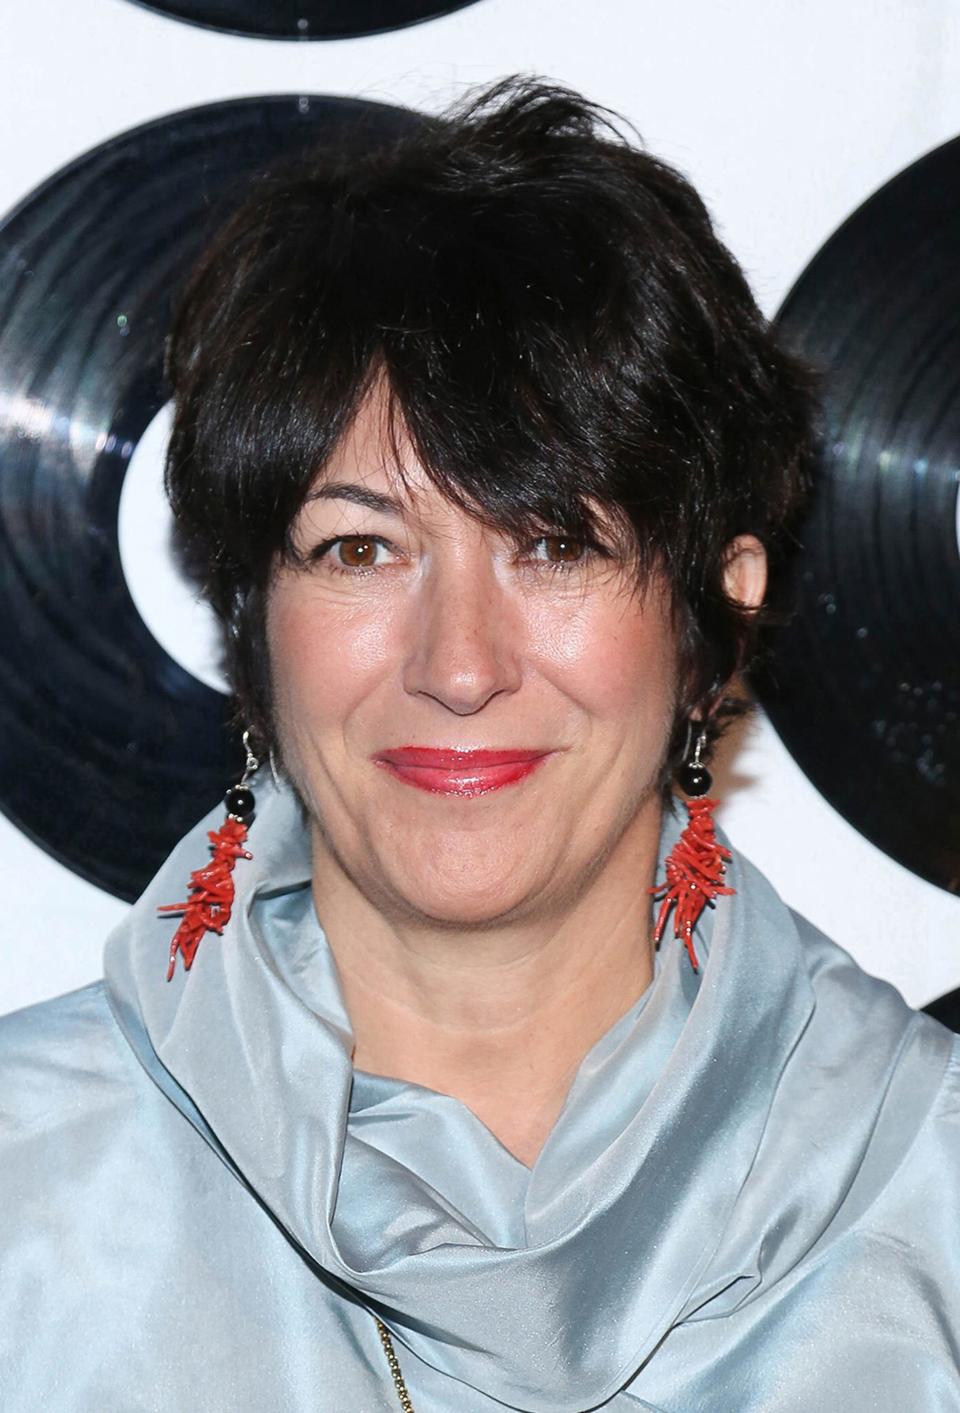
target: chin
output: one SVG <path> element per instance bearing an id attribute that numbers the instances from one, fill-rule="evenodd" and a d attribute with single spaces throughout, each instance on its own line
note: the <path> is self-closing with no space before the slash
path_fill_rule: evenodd
<path id="1" fill-rule="evenodd" d="M 501 894 L 491 897 L 489 890 L 479 888 L 473 896 L 464 890 L 453 894 L 448 891 L 408 888 L 398 898 L 400 906 L 405 909 L 409 918 L 430 926 L 468 931 L 481 929 L 499 924 L 512 917 L 522 917 L 530 906 L 529 894 L 507 898 Z"/>
<path id="2" fill-rule="evenodd" d="M 381 878 L 394 900 L 394 905 L 423 920 L 450 927 L 481 927 L 524 912 L 541 890 L 537 879 L 510 869 L 503 858 L 465 858 L 462 843 L 452 858 L 445 861 L 442 848 L 418 866 L 418 861 L 407 857 L 399 870 L 396 859 L 384 862 Z"/>

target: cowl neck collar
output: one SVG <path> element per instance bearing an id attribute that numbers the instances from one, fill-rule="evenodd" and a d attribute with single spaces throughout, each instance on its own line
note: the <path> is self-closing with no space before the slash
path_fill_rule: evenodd
<path id="1" fill-rule="evenodd" d="M 114 1011 L 129 1041 L 152 1077 L 301 1249 L 333 1282 L 373 1311 L 426 1363 L 524 1413 L 576 1413 L 601 1405 L 627 1383 L 684 1311 L 690 1309 L 755 1156 L 781 1073 L 813 1009 L 812 992 L 793 918 L 764 879 L 735 853 L 728 876 L 737 893 L 706 914 L 696 935 L 701 972 L 694 976 L 680 944 L 664 942 L 656 979 L 646 995 L 585 1056 L 557 1123 L 531 1170 L 515 1174 L 507 1211 L 490 1201 L 486 1170 L 494 1138 L 456 1100 L 406 1085 L 408 1106 L 437 1113 L 457 1127 L 459 1161 L 428 1170 L 403 1146 L 370 1131 L 378 1103 L 397 1101 L 397 1082 L 353 1074 L 351 1030 L 329 946 L 304 896 L 310 881 L 309 833 L 290 789 L 263 785 L 250 840 L 254 860 L 237 864 L 234 915 L 222 939 L 207 936 L 190 971 L 164 980 L 171 925 L 155 909 L 179 897 L 223 811 L 215 811 L 180 843 L 106 947 L 106 982 Z M 668 816 L 660 843 L 663 857 L 678 836 L 680 823 Z"/>

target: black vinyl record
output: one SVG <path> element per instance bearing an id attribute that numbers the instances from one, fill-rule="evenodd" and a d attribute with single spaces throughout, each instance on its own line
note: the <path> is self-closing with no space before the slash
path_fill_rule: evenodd
<path id="1" fill-rule="evenodd" d="M 924 1007 L 925 1012 L 933 1017 L 955 1033 L 960 1032 L 960 988 L 937 998 Z"/>
<path id="2" fill-rule="evenodd" d="M 319 142 L 366 148 L 421 120 L 413 112 L 345 98 L 280 96 L 252 98 L 185 110 L 125 133 L 84 155 L 49 179 L 0 225 L 0 718 L 0 807 L 27 835 L 78 874 L 124 899 L 136 897 L 179 836 L 220 798 L 243 758 L 226 729 L 227 699 L 186 671 L 161 648 L 139 616 L 124 580 L 117 534 L 120 492 L 137 440 L 169 396 L 161 375 L 164 341 L 178 284 L 204 239 L 229 210 L 251 175 L 283 156 Z"/>
<path id="3" fill-rule="evenodd" d="M 960 138 L 926 155 L 887 184 L 854 213 L 819 252 L 790 293 L 777 319 L 790 345 L 822 370 L 826 424 L 822 476 L 805 530 L 793 588 L 798 615 L 776 639 L 775 657 L 758 682 L 761 698 L 789 751 L 825 798 L 867 838 L 916 874 L 952 892 L 960 892 L 960 551 L 958 547 L 958 489 L 960 485 Z"/>
<path id="4" fill-rule="evenodd" d="M 179 20 L 220 31 L 261 38 L 314 40 L 328 40 L 358 37 L 400 29 L 465 8 L 477 0 L 136 0 L 143 6 Z"/>

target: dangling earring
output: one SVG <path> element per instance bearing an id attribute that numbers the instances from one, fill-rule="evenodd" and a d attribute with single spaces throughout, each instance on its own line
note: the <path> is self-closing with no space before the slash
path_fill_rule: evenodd
<path id="1" fill-rule="evenodd" d="M 701 759 L 708 740 L 704 725 L 699 726 L 692 757 L 689 750 L 690 738 L 696 727 L 688 720 L 688 737 L 684 760 L 677 772 L 677 779 L 683 791 L 694 798 L 684 802 L 690 819 L 665 862 L 666 881 L 648 890 L 654 897 L 662 900 L 653 934 L 655 944 L 659 944 L 670 912 L 674 908 L 674 935 L 683 941 L 694 970 L 700 970 L 692 935 L 705 906 L 713 906 L 716 896 L 733 894 L 736 890 L 723 885 L 726 864 L 732 855 L 716 838 L 712 812 L 719 801 L 705 797 L 712 786 L 712 777 Z"/>
<path id="2" fill-rule="evenodd" d="M 242 735 L 246 758 L 244 773 L 239 782 L 228 789 L 224 801 L 228 814 L 219 830 L 207 832 L 213 855 L 210 862 L 190 875 L 188 900 L 181 904 L 160 906 L 158 912 L 183 915 L 170 947 L 167 981 L 173 977 L 177 952 L 181 953 L 185 969 L 189 971 L 201 940 L 207 931 L 221 934 L 230 918 L 234 897 L 233 867 L 238 858 L 252 859 L 252 854 L 243 847 L 255 809 L 255 799 L 250 783 L 259 766 L 259 761 L 251 750 L 249 730 Z"/>

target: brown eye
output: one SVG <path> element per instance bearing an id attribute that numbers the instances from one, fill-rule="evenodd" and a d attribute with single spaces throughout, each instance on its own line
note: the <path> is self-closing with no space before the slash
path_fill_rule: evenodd
<path id="1" fill-rule="evenodd" d="M 355 539 L 344 539 L 339 542 L 338 557 L 341 563 L 347 568 L 362 568 L 373 567 L 376 561 L 377 547 L 377 542 L 373 540 Z"/>
<path id="2" fill-rule="evenodd" d="M 560 536 L 543 536 L 536 544 L 546 546 L 546 557 L 549 562 L 556 563 L 573 563 L 582 558 L 585 551 L 585 546 L 583 542 L 570 537 Z"/>

